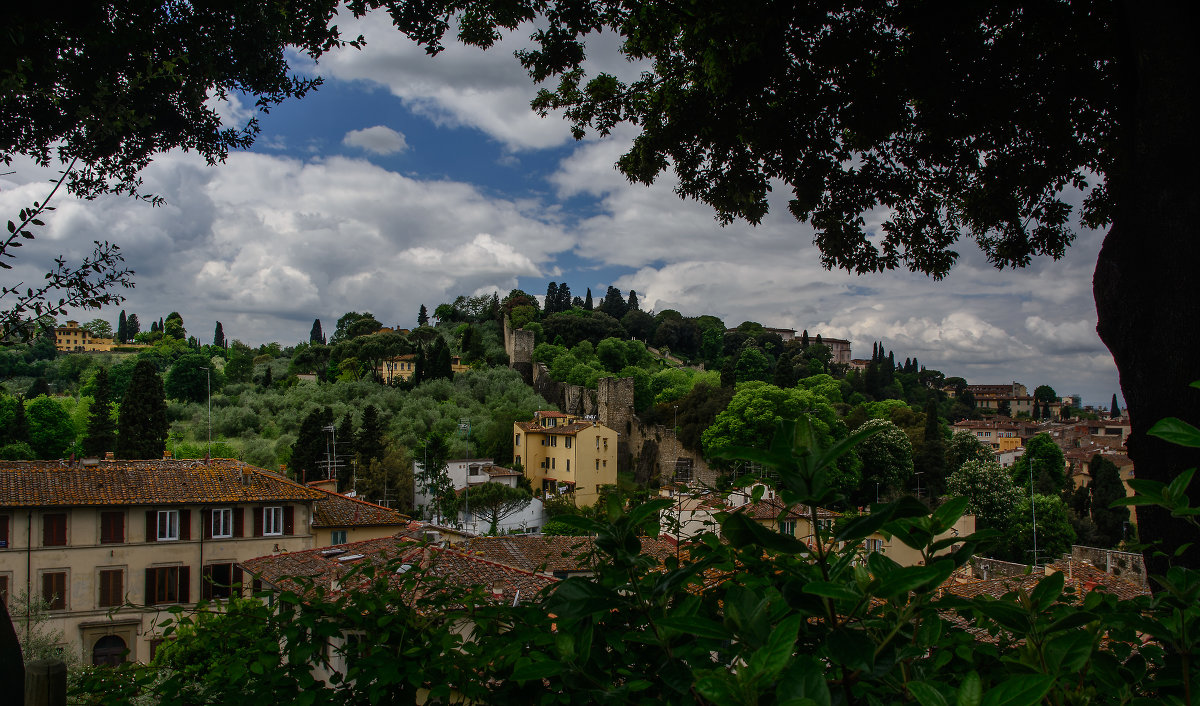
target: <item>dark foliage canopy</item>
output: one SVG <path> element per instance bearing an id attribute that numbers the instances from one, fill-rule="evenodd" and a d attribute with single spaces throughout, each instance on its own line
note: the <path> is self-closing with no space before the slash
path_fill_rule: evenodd
<path id="1" fill-rule="evenodd" d="M 162 458 L 169 430 L 163 382 L 152 362 L 142 359 L 135 366 L 118 413 L 118 435 L 115 456 L 124 459 L 153 459 Z"/>

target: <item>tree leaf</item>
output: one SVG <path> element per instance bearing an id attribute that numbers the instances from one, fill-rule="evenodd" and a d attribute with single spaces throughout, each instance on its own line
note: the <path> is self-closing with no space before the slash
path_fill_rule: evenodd
<path id="1" fill-rule="evenodd" d="M 1038 674 L 1036 675 L 1025 675 L 1013 677 L 989 689 L 981 701 L 981 706 L 1032 706 L 1040 701 L 1048 693 L 1054 682 L 1054 677 Z"/>
<path id="2" fill-rule="evenodd" d="M 724 640 L 730 639 L 732 636 L 729 630 L 722 624 L 714 620 L 697 616 L 661 617 L 656 622 L 659 626 L 671 629 L 705 638 Z"/>
<path id="3" fill-rule="evenodd" d="M 971 671 L 963 680 L 958 690 L 956 698 L 956 706 L 979 706 L 982 696 L 982 687 L 981 680 L 977 672 Z"/>
<path id="4" fill-rule="evenodd" d="M 1147 433 L 1177 445 L 1196 448 L 1200 448 L 1200 429 L 1176 417 L 1167 417 L 1157 422 Z"/>
<path id="5" fill-rule="evenodd" d="M 947 699 L 932 685 L 919 681 L 912 681 L 905 685 L 911 695 L 923 706 L 949 706 Z"/>

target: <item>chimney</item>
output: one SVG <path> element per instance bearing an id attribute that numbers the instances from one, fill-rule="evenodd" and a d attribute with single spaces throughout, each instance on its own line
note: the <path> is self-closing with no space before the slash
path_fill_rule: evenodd
<path id="1" fill-rule="evenodd" d="M 106 451 L 105 454 L 104 460 L 109 461 L 115 461 L 115 455 L 113 451 Z"/>
<path id="2" fill-rule="evenodd" d="M 243 486 L 250 486 L 252 483 L 252 474 L 249 467 L 245 465 L 241 466 L 241 480 Z"/>
<path id="3" fill-rule="evenodd" d="M 172 452 L 169 450 L 167 450 L 165 448 L 163 456 L 163 460 L 171 460 L 172 458 Z"/>

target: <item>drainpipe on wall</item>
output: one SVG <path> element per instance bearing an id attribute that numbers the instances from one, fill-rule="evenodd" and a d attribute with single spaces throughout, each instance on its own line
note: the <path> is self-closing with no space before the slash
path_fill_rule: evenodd
<path id="1" fill-rule="evenodd" d="M 30 610 L 32 597 L 31 593 L 32 589 L 31 562 L 32 540 L 32 510 L 27 511 L 27 582 L 26 597 L 25 636 L 26 644 L 28 644 L 30 636 Z"/>

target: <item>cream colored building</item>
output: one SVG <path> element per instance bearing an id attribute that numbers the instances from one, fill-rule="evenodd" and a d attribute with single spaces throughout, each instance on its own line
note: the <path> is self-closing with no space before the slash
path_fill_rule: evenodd
<path id="1" fill-rule="evenodd" d="M 273 473 L 232 460 L 194 461 L 162 461 L 34 462 L 0 462 L 0 591 L 6 596 L 18 633 L 21 628 L 20 607 L 11 599 L 21 593 L 44 597 L 50 607 L 48 629 L 63 632 L 64 647 L 78 654 L 84 664 L 149 660 L 161 636 L 158 627 L 170 607 L 230 596 L 243 577 L 236 563 L 250 558 L 314 547 L 313 506 L 324 494 Z"/>
<path id="2" fill-rule="evenodd" d="M 589 505 L 597 500 L 601 486 L 615 484 L 617 480 L 617 432 L 593 420 L 584 419 L 578 415 L 549 411 L 537 411 L 532 421 L 514 423 L 514 463 L 522 466 L 536 493 L 547 495 L 574 493 L 578 505 Z"/>
<path id="3" fill-rule="evenodd" d="M 409 528 L 410 518 L 394 510 L 356 498 L 350 497 L 334 492 L 330 486 L 336 486 L 336 480 L 310 482 L 308 486 L 319 491 L 322 495 L 314 504 L 312 530 L 316 547 L 324 547 L 392 536 Z"/>
<path id="4" fill-rule="evenodd" d="M 390 384 L 395 377 L 407 381 L 415 374 L 417 358 L 417 354 L 407 354 L 384 359 L 376 369 L 376 373 L 383 384 Z M 456 374 L 469 370 L 471 366 L 461 363 L 461 356 L 451 356 L 451 371 Z"/>

